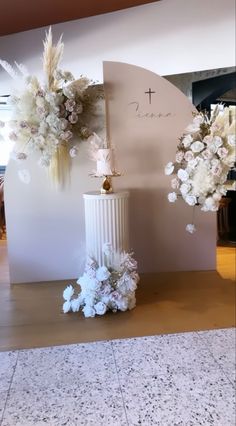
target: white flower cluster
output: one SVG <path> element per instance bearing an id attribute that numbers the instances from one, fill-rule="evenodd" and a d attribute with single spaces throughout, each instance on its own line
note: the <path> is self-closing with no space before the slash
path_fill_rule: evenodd
<path id="1" fill-rule="evenodd" d="M 206 114 L 199 112 L 194 118 L 192 123 L 186 128 L 178 146 L 175 162 L 169 162 L 165 168 L 165 174 L 170 175 L 175 174 L 171 181 L 171 186 L 174 191 L 168 194 L 168 198 L 169 202 L 175 202 L 180 195 L 189 206 L 200 205 L 202 211 L 217 211 L 219 207 L 219 202 L 222 196 L 226 194 L 226 190 L 224 184 L 227 179 L 227 175 L 230 169 L 234 165 L 236 144 L 235 137 L 235 118 L 230 118 L 228 107 L 221 110 L 216 108 L 210 120 Z M 195 229 L 190 226 L 187 230 L 192 233 Z"/>
<path id="2" fill-rule="evenodd" d="M 85 317 L 92 317 L 105 314 L 109 310 L 115 312 L 118 310 L 124 311 L 133 309 L 136 304 L 135 292 L 139 278 L 137 271 L 137 263 L 130 253 L 123 253 L 118 267 L 98 266 L 97 262 L 88 257 L 85 268 L 84 274 L 78 279 L 77 283 L 82 291 L 76 296 L 72 285 L 67 286 L 63 293 L 63 297 L 65 301 L 63 305 L 63 312 L 66 313 L 70 311 L 77 312 L 82 309 Z"/>
<path id="3" fill-rule="evenodd" d="M 37 78 L 28 76 L 25 81 L 25 88 L 19 95 L 11 98 L 11 102 L 13 106 L 13 118 L 9 124 L 11 128 L 9 139 L 15 141 L 14 157 L 18 160 L 23 160 L 34 151 L 40 153 L 39 164 L 43 167 L 48 167 L 59 146 L 61 145 L 65 146 L 71 157 L 75 157 L 77 153 L 77 147 L 73 145 L 73 137 L 75 136 L 85 140 L 92 133 L 84 123 L 83 112 L 90 107 L 89 103 L 91 99 L 87 92 L 90 81 L 86 78 L 82 78 L 76 81 L 68 82 L 64 80 L 61 87 L 54 79 L 54 90 L 41 86 Z"/>
<path id="4" fill-rule="evenodd" d="M 71 157 L 75 157 L 77 153 L 77 147 L 73 145 L 73 136 L 82 139 L 86 139 L 91 135 L 92 131 L 87 127 L 86 122 L 88 115 L 92 110 L 98 98 L 102 96 L 101 90 L 91 85 L 92 81 L 83 76 L 76 81 L 70 72 L 58 69 L 58 64 L 61 59 L 64 46 L 60 39 L 56 47 L 52 43 L 52 39 L 51 30 L 49 30 L 44 43 L 44 61 L 43 65 L 45 73 L 45 84 L 41 84 L 39 80 L 34 76 L 29 75 L 22 66 L 18 66 L 18 71 L 22 72 L 21 81 L 23 80 L 23 89 L 17 92 L 17 87 L 14 96 L 11 96 L 10 101 L 13 111 L 13 117 L 9 124 L 11 128 L 9 139 L 15 142 L 15 146 L 12 157 L 18 160 L 25 160 L 27 156 L 34 152 L 39 153 L 39 164 L 43 167 L 48 167 L 61 146 L 65 147 L 67 152 Z M 0 64 L 14 77 L 13 68 L 5 61 L 0 61 Z"/>

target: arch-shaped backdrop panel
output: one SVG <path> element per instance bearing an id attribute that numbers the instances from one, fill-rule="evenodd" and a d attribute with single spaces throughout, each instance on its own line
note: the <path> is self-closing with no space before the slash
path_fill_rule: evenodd
<path id="1" fill-rule="evenodd" d="M 215 241 L 216 235 L 215 214 L 196 211 L 198 232 L 192 236 L 185 232 L 186 223 L 191 221 L 192 209 L 180 202 L 175 205 L 168 204 L 167 195 L 170 189 L 170 179 L 164 175 L 164 165 L 174 159 L 177 142 L 187 124 L 191 121 L 193 106 L 181 92 L 165 79 L 145 69 L 127 64 L 114 62 L 104 62 L 105 89 L 108 95 L 108 109 L 110 138 L 117 151 L 117 165 L 124 175 L 113 180 L 115 189 L 130 189 L 130 232 L 131 246 L 139 263 L 139 272 L 215 269 Z M 86 143 L 81 143 L 79 155 L 72 163 L 70 184 L 63 191 L 55 191 L 51 185 L 44 170 L 40 169 L 37 164 L 37 158 L 30 158 L 22 165 L 11 160 L 7 169 L 5 191 L 5 196 L 10 274 L 11 283 L 32 282 L 75 278 L 82 272 L 86 253 L 83 199 L 82 193 L 99 188 L 99 181 L 88 176 L 94 166 L 88 159 Z M 23 168 L 29 170 L 32 179 L 28 185 L 19 180 L 18 171 Z M 102 112 L 100 119 L 102 124 L 105 116 Z"/>

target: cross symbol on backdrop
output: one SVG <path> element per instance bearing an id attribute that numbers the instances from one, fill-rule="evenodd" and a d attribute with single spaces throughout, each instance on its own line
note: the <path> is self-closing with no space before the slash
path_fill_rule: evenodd
<path id="1" fill-rule="evenodd" d="M 149 94 L 149 104 L 151 104 L 151 98 L 152 94 L 156 93 L 156 92 L 151 90 L 151 88 L 149 88 L 149 90 L 145 92 L 145 94 Z"/>

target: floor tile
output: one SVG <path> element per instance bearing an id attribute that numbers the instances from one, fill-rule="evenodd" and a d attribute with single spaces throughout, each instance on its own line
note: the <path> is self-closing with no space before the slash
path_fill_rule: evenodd
<path id="1" fill-rule="evenodd" d="M 17 355 L 18 355 L 17 351 L 12 351 L 8 352 L 0 352 L 0 392 L 3 391 L 7 391 L 10 385 L 12 378 L 12 377 L 17 360 Z"/>
<path id="2" fill-rule="evenodd" d="M 138 378 L 131 378 L 121 381 L 121 385 L 127 414 L 128 422 L 130 426 L 138 425 L 147 426 L 155 425 L 162 426 L 172 426 L 176 425 L 189 426 L 207 425 L 222 426 L 233 426 L 235 421 L 234 392 L 232 387 L 225 378 L 219 378 L 219 370 L 207 376 L 204 374 L 188 375 L 184 374 L 177 374 L 162 376 L 157 375 L 153 376 Z"/>
<path id="3" fill-rule="evenodd" d="M 1 420 L 2 418 L 5 405 L 7 398 L 7 396 L 8 392 L 6 391 L 0 391 L 0 423 L 1 425 Z"/>
<path id="4" fill-rule="evenodd" d="M 118 383 L 114 382 L 106 383 L 97 381 L 95 382 L 85 382 L 79 386 L 68 386 L 62 385 L 56 388 L 52 387 L 42 388 L 30 388 L 27 390 L 16 391 L 12 390 L 5 411 L 2 426 L 39 426 L 47 424 L 50 426 L 62 426 L 66 425 L 71 426 L 127 426 L 126 418 L 121 395 Z"/>
<path id="5" fill-rule="evenodd" d="M 218 364 L 222 369 L 228 378 L 232 383 L 236 383 L 236 346 L 235 341 L 236 335 L 236 331 L 235 327 L 230 329 L 214 330 L 203 332 L 198 333 L 201 338 L 205 341 L 207 346 Z"/>
<path id="6" fill-rule="evenodd" d="M 207 372 L 217 367 L 216 362 L 209 352 L 204 342 L 194 333 L 186 333 L 177 335 L 155 336 L 142 338 L 119 340 L 112 342 L 118 373 L 121 378 L 130 377 L 151 375 L 156 373 L 161 374 L 167 374 L 178 371 L 191 371 L 195 369 L 201 370 Z"/>
<path id="7" fill-rule="evenodd" d="M 39 386 L 49 384 L 49 385 L 61 383 L 66 384 L 82 383 L 84 381 L 95 381 L 99 379 L 105 380 L 117 375 L 116 371 L 111 343 L 109 342 L 96 342 L 92 343 L 45 348 L 20 351 L 16 370 L 14 375 L 13 382 L 14 388 Z"/>
<path id="8" fill-rule="evenodd" d="M 212 330 L 199 332 L 197 333 L 201 338 L 205 340 L 207 345 L 210 349 L 219 348 L 223 349 L 230 348 L 235 348 L 236 346 L 236 328 L 228 328 L 230 329 L 226 329 Z"/>

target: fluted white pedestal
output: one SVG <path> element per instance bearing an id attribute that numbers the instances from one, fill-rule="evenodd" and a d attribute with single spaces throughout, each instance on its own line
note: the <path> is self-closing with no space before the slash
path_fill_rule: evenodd
<path id="1" fill-rule="evenodd" d="M 99 266 L 104 265 L 106 261 L 103 249 L 104 244 L 110 243 L 116 253 L 120 253 L 124 251 L 129 252 L 129 239 L 128 216 L 128 204 L 129 192 L 119 192 L 108 194 L 102 194 L 99 192 L 88 192 L 83 195 L 85 207 L 85 218 L 86 240 L 86 244 L 87 254 L 97 261 Z"/>

